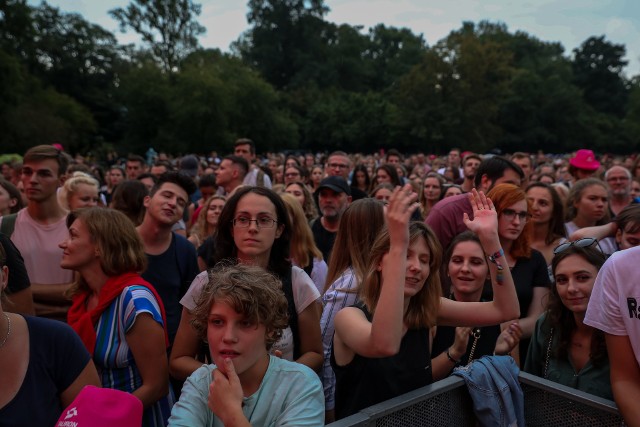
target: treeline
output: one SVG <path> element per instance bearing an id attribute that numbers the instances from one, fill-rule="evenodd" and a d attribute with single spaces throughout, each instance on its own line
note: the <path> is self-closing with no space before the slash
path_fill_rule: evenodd
<path id="1" fill-rule="evenodd" d="M 467 23 L 433 45 L 407 29 L 380 25 L 369 29 L 326 21 L 327 8 L 321 0 L 249 0 L 248 28 L 233 45 L 231 54 L 199 47 L 197 37 L 205 31 L 196 20 L 201 8 L 190 0 L 132 1 L 129 6 L 109 12 L 125 31 L 135 31 L 143 38 L 143 48 L 118 45 L 115 35 L 77 14 L 66 13 L 47 4 L 32 7 L 24 0 L 0 0 L 0 144 L 2 152 L 24 152 L 29 145 L 59 141 L 71 152 L 144 152 L 149 147 L 174 153 L 227 151 L 237 136 L 248 136 L 256 141 L 259 151 L 291 149 L 371 151 L 381 148 L 442 153 L 454 146 L 481 152 L 492 150 L 565 152 L 584 147 L 600 151 L 621 153 L 640 151 L 640 76 L 626 77 L 625 47 L 594 35 L 569 54 L 560 43 L 546 42 L 524 32 L 510 32 L 505 25 L 491 22 Z"/>

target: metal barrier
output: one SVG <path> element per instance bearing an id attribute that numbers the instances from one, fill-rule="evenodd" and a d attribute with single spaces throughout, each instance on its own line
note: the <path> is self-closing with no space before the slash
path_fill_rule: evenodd
<path id="1" fill-rule="evenodd" d="M 460 377 L 449 377 L 445 379 L 395 398 L 367 408 L 352 416 L 330 424 L 331 427 L 363 426 L 387 426 L 391 427 L 410 426 L 476 426 L 476 421 L 473 411 L 473 405 L 464 382 Z M 525 422 L 528 427 L 542 426 L 565 427 L 614 427 L 625 425 L 614 402 L 522 372 L 519 377 L 525 400 Z"/>

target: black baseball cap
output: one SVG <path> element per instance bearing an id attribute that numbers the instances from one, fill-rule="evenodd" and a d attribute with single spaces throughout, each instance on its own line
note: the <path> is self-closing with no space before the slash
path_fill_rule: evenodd
<path id="1" fill-rule="evenodd" d="M 337 176 L 330 176 L 323 179 L 315 192 L 317 193 L 323 188 L 328 188 L 338 193 L 344 193 L 351 197 L 351 190 L 349 185 L 345 179 L 341 177 Z"/>

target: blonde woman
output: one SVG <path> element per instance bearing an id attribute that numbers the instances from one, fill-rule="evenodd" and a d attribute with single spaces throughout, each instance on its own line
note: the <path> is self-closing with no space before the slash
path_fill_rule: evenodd
<path id="1" fill-rule="evenodd" d="M 321 294 L 326 280 L 328 267 L 323 258 L 322 253 L 316 245 L 313 236 L 311 229 L 306 220 L 305 214 L 295 196 L 288 193 L 284 193 L 280 195 L 285 204 L 287 210 L 292 223 L 292 230 L 290 244 L 290 253 L 292 264 L 301 268 L 309 275 Z"/>
<path id="2" fill-rule="evenodd" d="M 75 172 L 72 177 L 66 180 L 58 195 L 60 205 L 69 211 L 73 211 L 85 207 L 93 207 L 98 205 L 100 200 L 99 195 L 99 182 L 90 175 L 83 172 Z"/>
<path id="3" fill-rule="evenodd" d="M 196 222 L 191 230 L 188 240 L 197 248 L 203 244 L 207 238 L 213 235 L 218 225 L 219 216 L 226 202 L 226 197 L 219 195 L 214 195 L 207 199 L 204 204 L 198 215 Z"/>

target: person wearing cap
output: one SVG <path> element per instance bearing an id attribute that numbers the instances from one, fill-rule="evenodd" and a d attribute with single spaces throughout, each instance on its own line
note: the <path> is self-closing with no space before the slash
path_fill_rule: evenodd
<path id="1" fill-rule="evenodd" d="M 314 238 L 316 244 L 323 254 L 324 262 L 328 262 L 342 215 L 352 201 L 350 186 L 344 178 L 337 176 L 330 176 L 322 180 L 316 192 L 321 217 L 312 223 L 312 230 Z"/>
<path id="2" fill-rule="evenodd" d="M 576 152 L 575 156 L 570 159 L 569 164 L 569 172 L 573 179 L 568 183 L 571 188 L 578 180 L 592 177 L 597 172 L 601 165 L 592 150 L 585 149 L 581 149 Z"/>
<path id="3" fill-rule="evenodd" d="M 258 165 L 254 164 L 256 156 L 255 153 L 255 144 L 251 139 L 245 138 L 241 138 L 236 141 L 234 145 L 234 155 L 244 158 L 249 163 L 249 172 L 244 176 L 243 185 L 266 187 L 267 188 L 272 188 L 272 185 L 270 177 L 264 173 Z"/>

